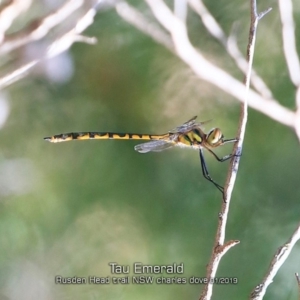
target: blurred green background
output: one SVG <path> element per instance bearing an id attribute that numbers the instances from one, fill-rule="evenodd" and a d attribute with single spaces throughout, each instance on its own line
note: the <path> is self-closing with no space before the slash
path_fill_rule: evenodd
<path id="1" fill-rule="evenodd" d="M 97 37 L 98 45 L 75 44 L 71 49 L 69 55 L 73 76 L 64 82 L 54 82 L 36 73 L 5 89 L 10 115 L 1 129 L 0 170 L 0 292 L 3 299 L 197 299 L 202 289 L 201 285 L 184 284 L 156 285 L 54 285 L 55 276 L 111 276 L 109 262 L 132 266 L 134 262 L 152 265 L 184 264 L 184 277 L 203 277 L 211 254 L 221 203 L 220 191 L 202 177 L 198 152 L 186 149 L 174 149 L 159 153 L 140 154 L 134 151 L 135 141 L 93 141 L 52 144 L 43 141 L 43 137 L 64 132 L 81 131 L 104 131 L 150 133 L 163 133 L 181 124 L 197 114 L 199 121 L 214 120 L 204 128 L 220 127 L 227 138 L 236 137 L 239 114 L 239 103 L 221 91 L 197 78 L 180 60 L 121 19 L 114 10 L 101 11 L 85 34 Z M 299 143 L 292 130 L 250 109 L 245 144 L 232 200 L 227 229 L 227 239 L 237 239 L 242 242 L 227 253 L 221 262 L 217 277 L 238 277 L 238 285 L 215 285 L 213 299 L 246 299 L 254 287 L 260 283 L 277 248 L 289 238 L 299 221 L 300 169 Z M 263 19 L 259 25 L 254 65 L 281 104 L 294 110 L 295 89 L 290 83 L 282 51 L 280 19 L 276 1 L 259 2 L 260 11 L 272 5 L 273 11 Z M 206 1 L 209 8 L 228 34 L 236 21 L 239 46 L 245 53 L 249 23 L 249 1 Z M 190 38 L 200 47 L 204 55 L 239 78 L 243 77 L 217 42 L 209 36 L 197 16 L 190 12 L 189 17 Z M 297 286 L 294 272 L 300 272 L 299 246 L 296 247 L 270 287 L 265 299 L 297 299 Z M 207 163 L 212 177 L 223 185 L 229 163 L 219 164 L 213 157 L 206 155 Z M 295 3 L 295 23 L 300 24 L 300 5 Z M 230 153 L 232 148 L 228 145 L 217 151 L 220 156 Z"/>

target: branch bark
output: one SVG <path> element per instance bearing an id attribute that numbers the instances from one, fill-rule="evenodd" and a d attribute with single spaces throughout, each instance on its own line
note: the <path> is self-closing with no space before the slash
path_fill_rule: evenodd
<path id="1" fill-rule="evenodd" d="M 189 0 L 189 4 L 194 10 L 200 16 L 204 26 L 206 27 L 207 31 L 221 43 L 229 55 L 234 61 L 238 68 L 246 75 L 248 68 L 248 63 L 237 46 L 235 34 L 233 30 L 232 31 L 231 36 L 227 37 L 225 33 L 217 21 L 214 17 L 209 11 L 204 4 L 202 0 Z M 267 86 L 261 77 L 252 69 L 251 82 L 256 91 L 260 94 L 267 99 L 273 98 L 271 90 Z"/>
<path id="2" fill-rule="evenodd" d="M 296 281 L 297 279 L 298 293 L 298 299 L 300 300 L 300 278 L 298 273 L 295 273 Z"/>
<path id="3" fill-rule="evenodd" d="M 15 70 L 0 78 L 0 90 L 19 80 L 27 75 L 30 71 L 33 68 L 40 62 L 55 56 L 65 51 L 71 47 L 74 42 L 83 42 L 91 44 L 97 43 L 95 38 L 86 37 L 80 34 L 93 23 L 93 19 L 96 13 L 95 3 L 89 1 L 91 7 L 86 8 L 86 12 L 78 16 L 78 18 L 73 28 L 60 36 L 50 43 L 45 52 L 40 54 L 40 56 L 24 64 Z M 80 0 L 70 0 L 59 9 L 38 22 L 39 26 L 32 28 L 32 31 L 15 39 L 13 43 L 4 44 L 4 48 L 0 48 L 0 52 L 10 47 L 15 47 L 26 44 L 34 39 L 39 39 L 51 29 L 54 26 L 60 22 L 56 20 L 60 20 L 75 10 L 81 5 L 88 4 L 84 1 Z"/>
<path id="4" fill-rule="evenodd" d="M 216 275 L 216 272 L 218 268 L 221 257 L 219 254 L 219 248 L 224 249 L 221 253 L 223 255 L 233 246 L 239 243 L 239 241 L 229 241 L 224 244 L 225 240 L 226 228 L 228 216 L 231 197 L 239 165 L 240 158 L 242 151 L 242 147 L 246 130 L 246 126 L 248 117 L 248 102 L 252 67 L 254 55 L 256 32 L 259 19 L 266 13 L 270 11 L 270 9 L 259 15 L 258 14 L 256 8 L 256 0 L 251 0 L 251 18 L 249 34 L 249 39 L 247 51 L 248 70 L 244 80 L 246 88 L 245 89 L 245 97 L 244 101 L 241 105 L 240 122 L 239 121 L 238 140 L 234 147 L 233 153 L 236 153 L 231 160 L 224 191 L 224 197 L 222 205 L 214 244 L 210 260 L 208 264 L 206 276 L 208 279 L 207 285 L 206 283 L 200 296 L 200 300 L 207 300 L 211 299 L 213 288 L 213 279 Z"/>
<path id="5" fill-rule="evenodd" d="M 277 250 L 270 264 L 269 269 L 261 283 L 254 288 L 251 294 L 249 299 L 254 300 L 261 300 L 265 294 L 268 287 L 273 281 L 274 278 L 278 271 L 289 255 L 297 241 L 300 240 L 300 222 L 290 239 L 282 246 Z"/>
<path id="6" fill-rule="evenodd" d="M 204 57 L 198 49 L 195 49 L 189 40 L 185 23 L 180 19 L 176 17 L 162 0 L 145 0 L 152 11 L 155 17 L 170 35 L 176 55 L 190 67 L 198 77 L 213 84 L 242 102 L 244 101 L 245 88 L 243 83 L 233 77 L 228 73 L 213 64 L 206 59 Z M 249 106 L 277 121 L 285 125 L 293 128 L 295 124 L 295 113 L 281 105 L 279 102 L 272 98 L 267 99 L 251 89 L 249 89 Z M 124 18 L 124 13 L 122 17 Z"/>
<path id="7" fill-rule="evenodd" d="M 67 18 L 71 15 L 79 8 L 84 4 L 84 0 L 69 0 L 59 8 L 59 9 L 40 19 L 32 22 L 23 30 L 12 35 L 8 35 L 4 36 L 2 43 L 0 45 L 0 56 L 31 42 L 38 40 L 46 36 L 50 31 L 54 27 L 58 25 Z"/>

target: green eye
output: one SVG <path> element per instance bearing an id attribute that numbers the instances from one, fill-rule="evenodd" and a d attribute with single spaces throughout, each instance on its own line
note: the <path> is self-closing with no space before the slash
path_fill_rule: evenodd
<path id="1" fill-rule="evenodd" d="M 221 141 L 222 143 L 223 135 L 220 129 L 219 128 L 215 128 L 213 129 L 209 132 L 207 136 L 207 140 L 210 145 L 215 146 L 215 145 L 220 143 Z"/>

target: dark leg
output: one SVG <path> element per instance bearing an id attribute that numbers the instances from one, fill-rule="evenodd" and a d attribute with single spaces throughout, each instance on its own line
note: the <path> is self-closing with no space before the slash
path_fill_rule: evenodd
<path id="1" fill-rule="evenodd" d="M 225 156 L 221 158 L 220 158 L 211 150 L 207 148 L 206 148 L 219 162 L 223 162 L 233 157 L 234 156 L 242 156 L 240 155 L 230 154 Z"/>
<path id="2" fill-rule="evenodd" d="M 221 158 L 220 158 L 211 150 L 207 148 L 206 148 L 219 162 L 223 162 L 229 159 L 234 155 L 231 154 L 227 155 Z"/>
<path id="3" fill-rule="evenodd" d="M 215 182 L 210 176 L 207 169 L 205 161 L 203 154 L 203 150 L 200 148 L 199 152 L 203 176 L 209 181 L 213 183 L 221 192 L 223 195 L 224 189 L 224 188 Z M 219 161 L 223 161 L 221 160 L 212 152 Z M 225 160 L 228 159 L 227 157 Z"/>

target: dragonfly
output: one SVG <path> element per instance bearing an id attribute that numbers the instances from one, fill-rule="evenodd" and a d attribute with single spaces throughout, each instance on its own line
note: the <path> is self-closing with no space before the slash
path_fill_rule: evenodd
<path id="1" fill-rule="evenodd" d="M 221 129 L 217 128 L 213 128 L 206 134 L 201 127 L 212 120 L 196 123 L 196 116 L 179 126 L 163 134 L 156 135 L 150 134 L 128 133 L 102 132 L 75 132 L 59 134 L 44 138 L 44 140 L 54 143 L 76 140 L 110 139 L 121 140 L 150 140 L 150 141 L 137 145 L 133 148 L 140 153 L 159 152 L 176 146 L 195 149 L 199 151 L 202 173 L 205 179 L 206 179 L 215 185 L 217 189 L 224 193 L 224 188 L 212 179 L 208 171 L 207 165 L 205 160 L 203 151 L 204 149 L 214 156 L 217 161 L 223 162 L 231 158 L 234 154 L 228 154 L 221 158 L 212 150 L 227 143 L 233 143 L 237 141 L 237 138 L 225 139 Z"/>

